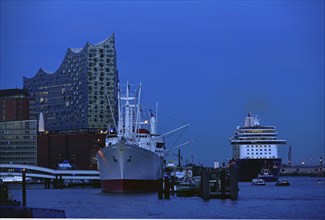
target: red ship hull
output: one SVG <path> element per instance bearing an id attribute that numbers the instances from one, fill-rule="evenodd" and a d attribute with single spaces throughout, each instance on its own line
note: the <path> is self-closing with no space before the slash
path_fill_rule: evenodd
<path id="1" fill-rule="evenodd" d="M 101 187 L 103 192 L 113 192 L 122 193 L 143 192 L 157 192 L 159 189 L 159 181 L 157 180 L 138 180 L 128 179 L 130 180 L 124 179 L 120 179 L 118 180 L 101 180 Z"/>

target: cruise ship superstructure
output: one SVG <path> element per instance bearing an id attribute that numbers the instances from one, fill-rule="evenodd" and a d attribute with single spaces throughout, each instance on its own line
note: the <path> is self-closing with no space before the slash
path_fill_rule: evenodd
<path id="1" fill-rule="evenodd" d="M 230 142 L 233 148 L 233 163 L 235 163 L 238 171 L 238 181 L 250 181 L 255 178 L 260 178 L 269 181 L 278 181 L 281 164 L 281 159 L 278 155 L 278 145 L 286 144 L 286 140 L 281 140 L 277 138 L 277 131 L 275 126 L 262 126 L 258 118 L 249 113 L 245 120 L 244 126 L 238 126 L 233 136 L 231 137 Z"/>

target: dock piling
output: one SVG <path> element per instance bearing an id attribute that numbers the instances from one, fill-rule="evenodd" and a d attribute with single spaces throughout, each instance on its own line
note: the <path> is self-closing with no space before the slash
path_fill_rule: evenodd
<path id="1" fill-rule="evenodd" d="M 24 169 L 22 169 L 22 206 L 25 207 L 26 207 L 26 170 Z"/>
<path id="2" fill-rule="evenodd" d="M 165 182 L 164 187 L 164 199 L 170 199 L 170 183 L 169 178 L 167 175 L 164 179 L 164 184 Z"/>
<path id="3" fill-rule="evenodd" d="M 158 182 L 159 186 L 158 193 L 158 199 L 163 199 L 163 179 L 159 179 Z"/>
<path id="4" fill-rule="evenodd" d="M 222 169 L 220 173 L 221 185 L 221 196 L 222 198 L 226 198 L 226 173 L 225 169 Z"/>
<path id="5" fill-rule="evenodd" d="M 231 199 L 238 199 L 238 183 L 237 172 L 236 168 L 232 168 L 230 172 L 231 172 Z"/>
<path id="6" fill-rule="evenodd" d="M 201 197 L 205 200 L 209 199 L 210 195 L 210 191 L 209 187 L 210 173 L 208 170 L 203 170 L 201 176 L 201 185 L 202 189 L 200 190 L 202 190 Z"/>

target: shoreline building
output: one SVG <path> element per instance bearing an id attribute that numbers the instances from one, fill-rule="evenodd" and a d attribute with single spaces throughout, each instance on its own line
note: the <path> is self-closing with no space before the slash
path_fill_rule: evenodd
<path id="1" fill-rule="evenodd" d="M 23 82 L 24 87 L 35 101 L 35 111 L 38 117 L 42 118 L 42 129 L 44 124 L 44 132 L 39 132 L 38 137 L 38 166 L 42 166 L 52 168 L 56 168 L 58 163 L 68 160 L 76 169 L 97 169 L 97 164 L 94 158 L 98 148 L 98 143 L 103 143 L 105 138 L 105 133 L 109 128 L 114 127 L 114 123 L 118 118 L 118 85 L 119 79 L 116 59 L 115 38 L 114 34 L 97 44 L 86 43 L 83 48 L 68 48 L 63 60 L 58 69 L 53 73 L 46 72 L 41 67 L 36 74 L 31 78 L 24 77 Z"/>
<path id="2" fill-rule="evenodd" d="M 34 100 L 29 98 L 26 90 L 18 89 L 6 89 L 4 90 L 0 90 L 0 163 L 12 163 L 33 165 L 37 165 L 37 120 L 35 119 L 34 104 Z"/>
<path id="3" fill-rule="evenodd" d="M 92 44 L 87 42 L 83 48 L 68 48 L 62 63 L 58 69 L 53 73 L 49 73 L 40 68 L 34 77 L 30 78 L 24 77 L 24 87 L 35 101 L 35 110 L 38 116 L 42 112 L 44 116 L 44 126 L 46 131 L 53 132 L 86 132 L 84 131 L 94 132 L 107 129 L 114 126 L 114 122 L 111 111 L 111 109 L 116 120 L 117 118 L 117 86 L 119 79 L 116 61 L 115 38 L 113 34 L 103 41 L 97 44 Z"/>

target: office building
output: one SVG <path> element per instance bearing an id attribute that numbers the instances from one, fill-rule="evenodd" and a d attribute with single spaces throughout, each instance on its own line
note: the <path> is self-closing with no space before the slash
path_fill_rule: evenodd
<path id="1" fill-rule="evenodd" d="M 0 163 L 11 163 L 35 165 L 37 164 L 37 122 L 35 119 L 34 104 L 34 100 L 29 97 L 27 91 L 22 89 L 6 89 L 4 90 L 0 90 Z"/>
<path id="2" fill-rule="evenodd" d="M 37 165 L 37 120 L 21 120 L 19 121 L 12 121 L 0 122 L 0 163 L 11 163 L 20 164 Z"/>
<path id="3" fill-rule="evenodd" d="M 19 89 L 6 89 L 4 90 L 0 90 L 0 122 L 9 121 L 16 121 L 23 120 L 36 119 L 36 116 L 34 110 L 34 105 L 35 103 L 33 99 L 29 98 L 27 90 Z"/>

